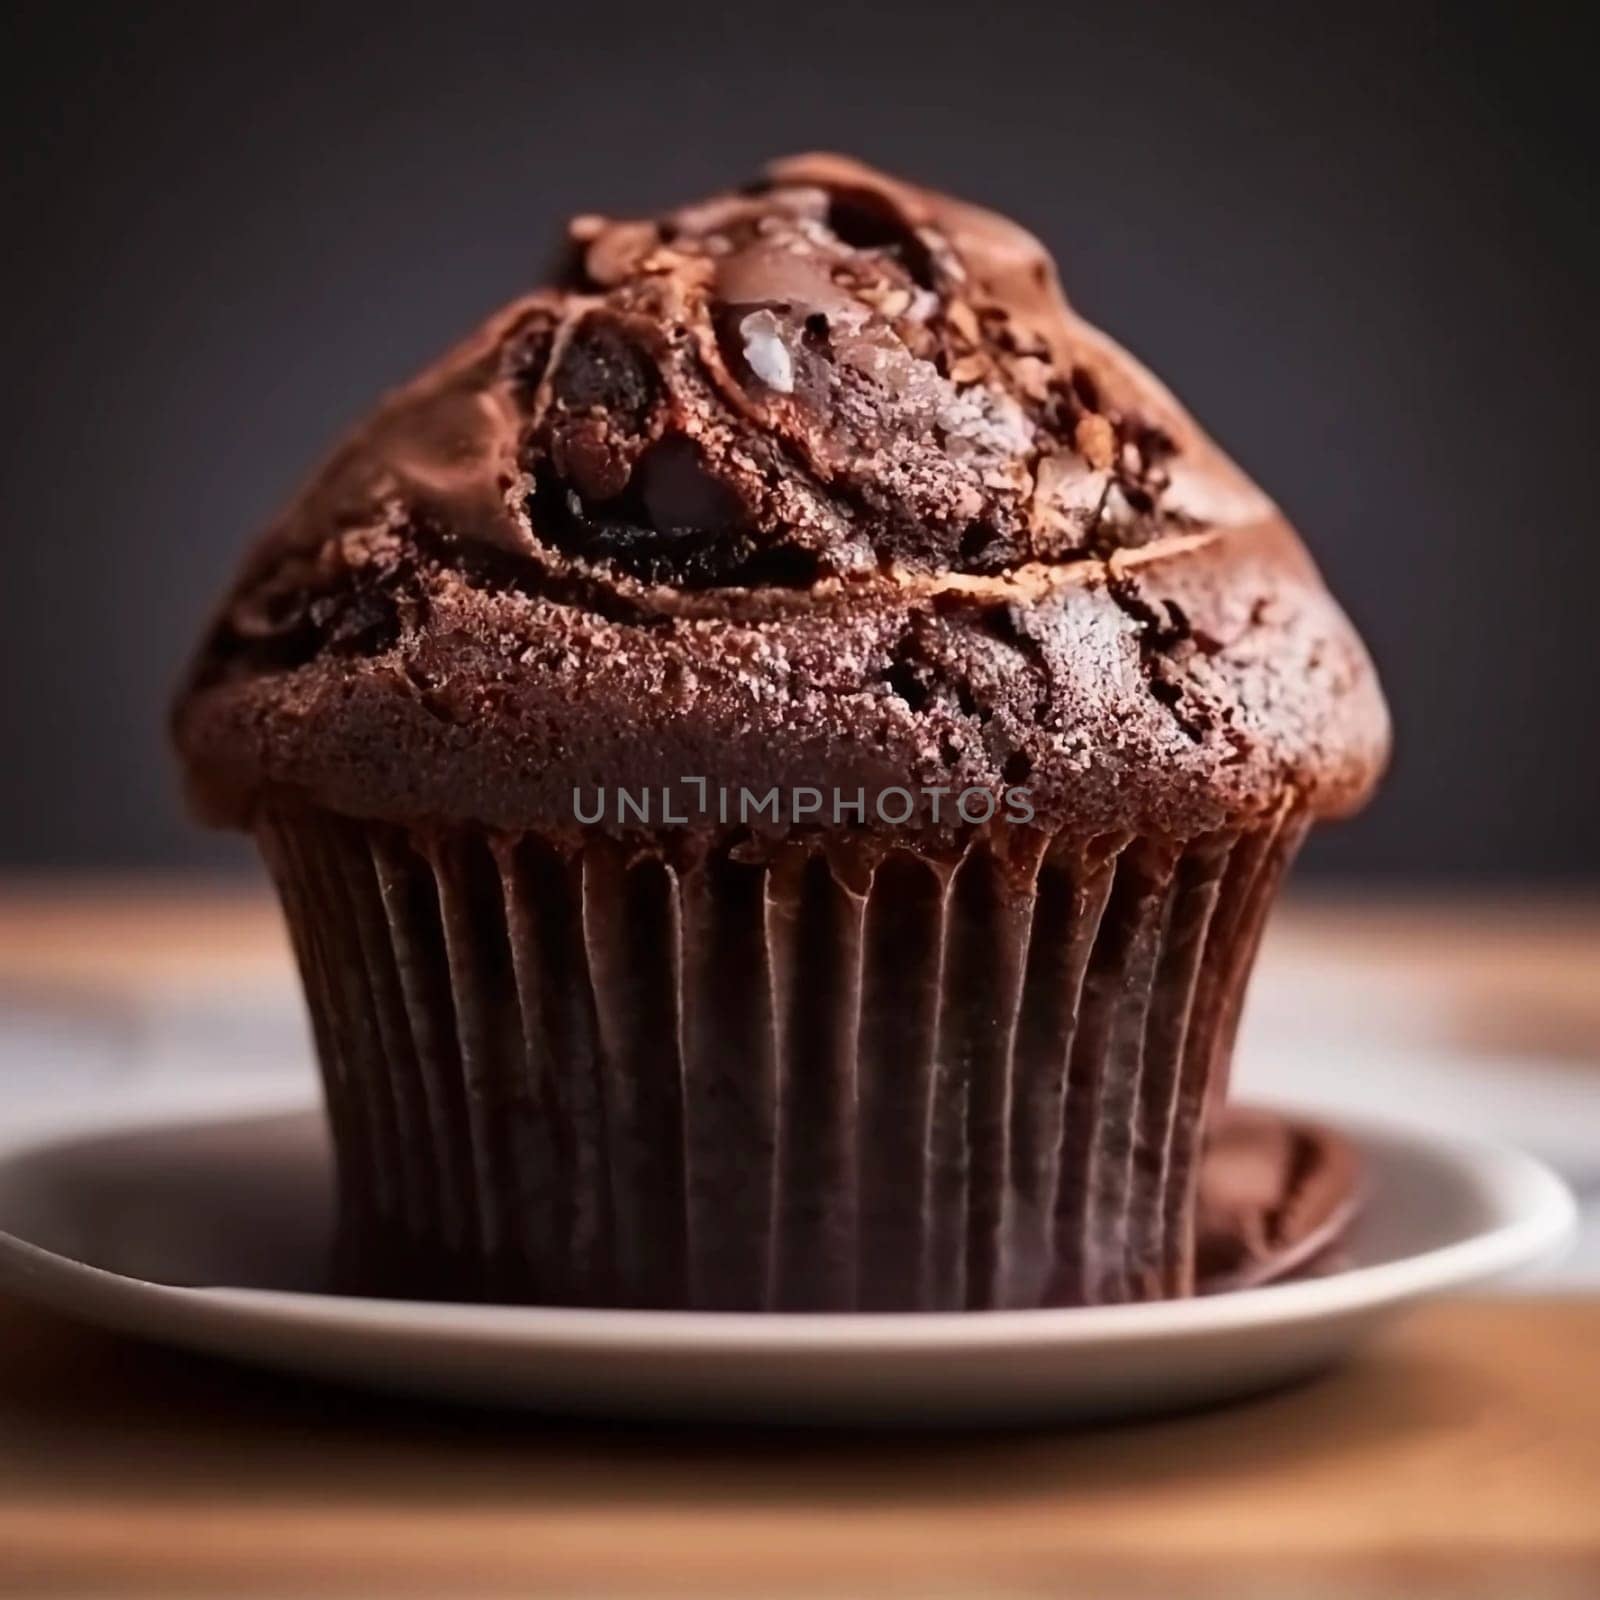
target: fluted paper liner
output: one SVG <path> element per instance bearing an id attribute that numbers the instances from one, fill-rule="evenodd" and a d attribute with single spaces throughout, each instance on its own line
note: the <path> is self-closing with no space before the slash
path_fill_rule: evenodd
<path id="1" fill-rule="evenodd" d="M 1194 1290 L 1195 1191 L 1204 1126 L 1223 1089 L 1243 992 L 1268 904 L 1305 828 L 1304 815 L 1291 808 L 1257 828 L 1177 843 L 1119 836 L 1071 840 L 1000 827 L 943 856 L 882 849 L 863 839 L 754 849 L 669 838 L 646 850 L 596 837 L 578 847 L 463 828 L 422 835 L 308 811 L 274 816 L 261 829 L 304 979 L 338 1162 L 343 1270 L 356 1286 L 381 1291 L 564 1304 L 761 1309 L 944 1309 L 1086 1304 L 1184 1295 Z"/>

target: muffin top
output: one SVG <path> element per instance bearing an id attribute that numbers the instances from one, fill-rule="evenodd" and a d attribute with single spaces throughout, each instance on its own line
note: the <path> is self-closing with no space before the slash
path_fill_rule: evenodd
<path id="1" fill-rule="evenodd" d="M 1297 804 L 1323 815 L 1352 810 L 1373 785 L 1387 752 L 1387 718 L 1368 657 L 1281 514 L 1134 360 L 1072 313 L 1039 242 L 1008 220 L 830 155 L 778 161 L 751 187 L 646 222 L 575 218 L 558 280 L 507 308 L 359 426 L 249 554 L 191 670 L 174 718 L 194 802 L 208 820 L 247 827 L 263 806 L 304 801 L 363 818 L 556 830 L 575 823 L 575 792 L 631 787 L 910 789 L 927 824 L 924 793 L 1023 788 L 1041 825 L 1084 833 L 1133 830 L 1188 837 Z"/>

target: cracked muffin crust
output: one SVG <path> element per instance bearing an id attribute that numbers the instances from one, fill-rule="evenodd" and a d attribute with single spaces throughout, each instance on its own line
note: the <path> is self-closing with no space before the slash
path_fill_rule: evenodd
<path id="1" fill-rule="evenodd" d="M 1194 835 L 1296 803 L 1321 816 L 1353 810 L 1374 784 L 1387 751 L 1387 718 L 1369 659 L 1286 521 L 1137 363 L 1069 310 L 1043 247 L 1013 223 L 835 156 L 778 161 L 749 189 L 643 222 L 573 221 L 561 281 L 516 303 L 381 407 L 336 453 L 250 555 L 198 658 L 175 714 L 192 797 L 209 820 L 246 826 L 270 795 L 297 796 L 354 817 L 561 829 L 577 788 L 671 785 L 689 773 L 728 786 L 1026 787 L 1043 826 Z"/>

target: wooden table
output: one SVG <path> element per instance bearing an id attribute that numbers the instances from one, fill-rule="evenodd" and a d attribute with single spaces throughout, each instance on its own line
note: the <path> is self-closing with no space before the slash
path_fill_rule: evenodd
<path id="1" fill-rule="evenodd" d="M 1347 1367 L 1300 1389 L 1221 1412 L 1111 1429 L 972 1436 L 874 1437 L 575 1426 L 373 1399 L 136 1345 L 0 1300 L 0 1592 L 64 1594 L 1082 1596 L 1294 1597 L 1436 1595 L 1529 1599 L 1600 1596 L 1600 1298 L 1447 1301 L 1421 1310 Z M 1523 902 L 1324 904 L 1290 911 L 1266 954 L 1269 988 L 1313 981 L 1334 997 L 1403 980 L 1414 1008 L 1373 1006 L 1374 1016 L 1436 1038 L 1594 1058 L 1600 1051 L 1600 908 Z M 15 889 L 0 897 L 0 991 L 102 992 L 280 975 L 284 956 L 269 910 L 257 897 L 141 889 Z"/>

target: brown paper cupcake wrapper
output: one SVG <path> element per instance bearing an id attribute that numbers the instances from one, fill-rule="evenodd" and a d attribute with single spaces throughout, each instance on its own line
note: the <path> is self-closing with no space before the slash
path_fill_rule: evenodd
<path id="1" fill-rule="evenodd" d="M 1048 839 L 1031 830 L 995 830 L 948 858 L 791 842 L 764 855 L 670 838 L 647 852 L 597 838 L 577 848 L 461 828 L 424 836 L 306 811 L 274 817 L 260 830 L 302 967 L 338 1160 L 344 1270 L 358 1287 L 384 1292 L 592 1305 L 776 1309 L 944 1309 L 1086 1304 L 1181 1295 L 1194 1291 L 1196 1170 L 1208 1111 L 1221 1092 L 1243 991 L 1267 906 L 1306 826 L 1289 809 L 1266 827 L 1178 844 L 1130 838 Z"/>

